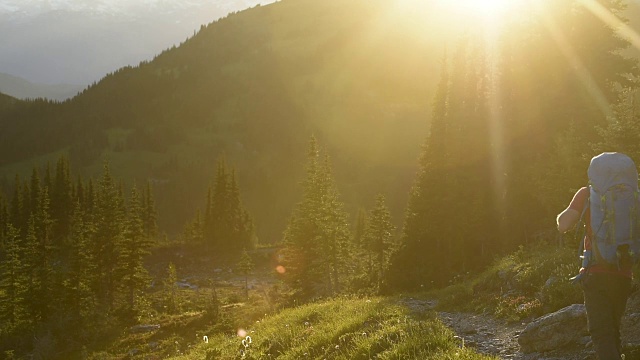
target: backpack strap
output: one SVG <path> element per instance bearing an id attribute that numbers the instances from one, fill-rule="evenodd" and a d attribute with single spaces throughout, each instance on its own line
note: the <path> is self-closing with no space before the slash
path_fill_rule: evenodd
<path id="1" fill-rule="evenodd" d="M 585 272 L 581 272 L 574 276 L 569 279 L 572 284 L 576 284 L 580 283 L 591 263 L 591 252 L 589 251 L 585 254 L 584 248 L 584 244 L 586 233 L 586 227 L 583 221 L 586 211 L 590 204 L 590 197 L 589 195 L 583 206 L 579 220 L 577 224 L 574 237 L 578 237 L 580 234 L 579 247 L 579 251 L 578 255 L 582 260 L 581 267 L 585 269 Z M 581 233 L 580 230 L 581 224 L 583 224 Z M 590 193 L 590 185 L 588 188 Z"/>
<path id="2" fill-rule="evenodd" d="M 584 216 L 586 212 L 587 208 L 589 208 L 590 202 L 590 197 L 589 194 L 583 206 L 579 220 L 576 227 L 576 231 L 575 236 L 581 235 L 579 239 L 579 257 L 584 259 L 584 241 L 586 234 L 586 227 L 584 223 Z M 580 233 L 579 230 L 582 226 L 582 230 Z M 590 186 L 586 189 L 590 190 Z M 590 260 L 589 258 L 584 260 Z M 583 261 L 583 265 L 586 263 Z"/>

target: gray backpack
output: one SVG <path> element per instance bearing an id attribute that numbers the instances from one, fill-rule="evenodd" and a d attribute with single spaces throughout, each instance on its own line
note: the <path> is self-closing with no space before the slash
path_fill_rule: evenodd
<path id="1" fill-rule="evenodd" d="M 590 223 L 592 231 L 592 252 L 589 261 L 599 264 L 621 267 L 637 262 L 640 254 L 640 230 L 639 226 L 640 214 L 638 182 L 638 172 L 632 159 L 621 153 L 609 152 L 600 154 L 592 159 L 588 171 L 590 194 L 589 200 L 590 214 Z"/>

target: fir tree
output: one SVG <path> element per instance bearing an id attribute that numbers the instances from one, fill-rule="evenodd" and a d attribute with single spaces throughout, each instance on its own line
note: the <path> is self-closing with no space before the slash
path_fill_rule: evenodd
<path id="1" fill-rule="evenodd" d="M 121 192 L 111 175 L 108 164 L 103 165 L 103 175 L 98 185 L 98 189 L 95 196 L 94 213 L 96 230 L 94 254 L 97 267 L 97 274 L 99 274 L 100 286 L 98 290 L 98 299 L 101 305 L 105 307 L 105 311 L 109 313 L 114 303 L 118 282 L 116 270 L 118 263 L 122 233 L 123 216 L 124 210 L 122 206 Z"/>
<path id="2" fill-rule="evenodd" d="M 352 268 L 349 227 L 331 175 L 328 159 L 321 163 L 319 150 L 316 140 L 312 137 L 309 147 L 307 165 L 307 176 L 303 183 L 304 192 L 302 201 L 295 207 L 284 236 L 286 277 L 288 284 L 297 292 L 297 296 L 303 299 L 308 299 L 314 296 L 332 295 L 340 291 Z"/>
<path id="3" fill-rule="evenodd" d="M 25 306 L 27 291 L 25 279 L 25 264 L 19 237 L 19 231 L 9 223 L 5 240 L 4 261 L 0 262 L 0 324 L 0 328 L 5 333 L 11 333 L 17 328 L 19 328 L 29 315 L 28 309 Z"/>
<path id="4" fill-rule="evenodd" d="M 394 237 L 395 227 L 392 223 L 390 213 L 386 205 L 384 195 L 380 194 L 376 197 L 375 206 L 370 212 L 368 223 L 364 235 L 364 242 L 366 245 L 369 261 L 368 267 L 371 280 L 380 288 L 381 282 L 385 275 L 384 271 L 387 266 L 389 252 L 391 251 Z"/>
<path id="5" fill-rule="evenodd" d="M 52 313 L 54 301 L 50 301 L 56 298 L 58 294 L 54 291 L 58 288 L 56 281 L 53 265 L 55 258 L 54 257 L 56 250 L 52 241 L 52 229 L 54 223 L 50 216 L 50 204 L 48 188 L 44 188 L 39 191 L 40 198 L 32 215 L 29 227 L 29 232 L 33 231 L 33 234 L 29 234 L 30 242 L 35 241 L 33 271 L 34 271 L 35 281 L 37 291 L 33 300 L 35 303 L 35 312 L 41 321 L 47 320 Z"/>
<path id="6" fill-rule="evenodd" d="M 237 269 L 239 270 L 239 273 L 243 275 L 245 280 L 245 297 L 248 301 L 249 297 L 248 289 L 248 276 L 253 269 L 254 265 L 246 249 L 244 249 L 240 258 L 237 265 Z"/>
<path id="7" fill-rule="evenodd" d="M 51 199 L 51 212 L 52 218 L 55 222 L 54 235 L 55 242 L 59 244 L 69 232 L 69 223 L 71 215 L 73 211 L 73 200 L 72 196 L 73 188 L 68 161 L 62 156 L 57 162 L 53 187 L 49 188 Z"/>
<path id="8" fill-rule="evenodd" d="M 137 304 L 136 300 L 144 289 L 149 280 L 149 276 L 143 264 L 144 256 L 148 254 L 151 246 L 151 240 L 146 237 L 143 219 L 141 217 L 144 213 L 142 209 L 140 196 L 136 187 L 134 185 L 130 195 L 123 235 L 119 247 L 119 267 L 118 271 L 124 291 L 128 311 L 134 311 Z"/>
<path id="9" fill-rule="evenodd" d="M 176 269 L 174 264 L 170 262 L 167 268 L 167 276 L 164 281 L 163 292 L 164 290 L 165 306 L 168 313 L 173 314 L 178 312 L 180 308 L 180 304 L 179 299 L 177 293 L 177 286 L 176 284 L 178 280 L 177 273 Z"/>
<path id="10" fill-rule="evenodd" d="M 155 202 L 150 181 L 148 181 L 143 195 L 142 216 L 144 227 L 145 235 L 147 239 L 152 240 L 156 239 L 158 234 L 157 217 L 157 211 L 155 206 Z"/>
<path id="11" fill-rule="evenodd" d="M 98 317 L 97 313 L 96 294 L 98 287 L 98 275 L 96 271 L 95 255 L 93 251 L 93 238 L 95 230 L 85 214 L 79 200 L 77 203 L 70 219 L 68 239 L 70 250 L 67 269 L 63 286 L 65 290 L 63 299 L 64 311 L 70 316 L 70 325 L 74 329 L 73 333 L 80 338 L 86 337 L 86 332 L 90 326 Z"/>
<path id="12" fill-rule="evenodd" d="M 365 209 L 359 209 L 357 215 L 353 238 L 354 245 L 357 247 L 363 247 L 363 238 L 367 224 L 366 213 Z"/>

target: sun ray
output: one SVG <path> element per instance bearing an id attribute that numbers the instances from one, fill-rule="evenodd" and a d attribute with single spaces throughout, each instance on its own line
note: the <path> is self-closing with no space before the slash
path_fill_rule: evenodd
<path id="1" fill-rule="evenodd" d="M 571 44 L 564 34 L 548 16 L 542 14 L 543 21 L 545 26 L 561 52 L 568 62 L 585 89 L 592 98 L 599 109 L 605 116 L 611 116 L 613 113 L 610 105 L 606 97 L 596 82 L 588 69 L 574 50 Z"/>
<path id="2" fill-rule="evenodd" d="M 640 35 L 627 24 L 621 20 L 602 5 L 595 0 L 578 0 L 581 4 L 599 18 L 606 24 L 617 30 L 620 36 L 628 40 L 635 48 L 640 49 Z"/>

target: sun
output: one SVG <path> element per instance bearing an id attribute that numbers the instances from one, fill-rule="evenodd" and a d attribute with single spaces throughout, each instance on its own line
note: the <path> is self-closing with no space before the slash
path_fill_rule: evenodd
<path id="1" fill-rule="evenodd" d="M 489 12 L 487 13 L 504 11 L 508 5 L 512 0 L 458 0 L 458 6 L 464 7 L 481 12 Z M 454 3 L 457 1 L 451 1 Z"/>
<path id="2" fill-rule="evenodd" d="M 523 6 L 525 1 L 523 0 L 435 0 L 435 2 L 442 12 L 457 16 L 461 16 L 465 18 L 475 18 L 481 20 L 490 22 L 495 21 L 499 21 L 506 16 L 508 12 Z"/>

